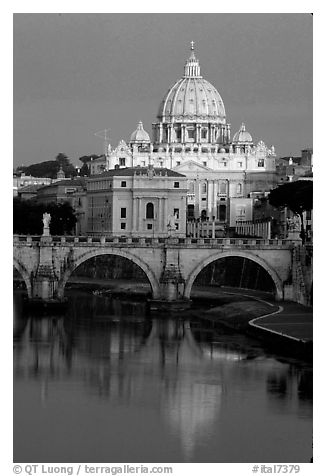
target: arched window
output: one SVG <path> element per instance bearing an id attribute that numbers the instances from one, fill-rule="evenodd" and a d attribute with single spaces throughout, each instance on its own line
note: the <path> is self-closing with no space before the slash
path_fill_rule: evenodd
<path id="1" fill-rule="evenodd" d="M 242 194 L 242 185 L 243 184 L 239 183 L 237 185 L 237 194 Z"/>
<path id="2" fill-rule="evenodd" d="M 154 207 L 153 203 L 149 202 L 151 203 L 147 203 L 146 208 L 146 219 L 153 219 L 154 217 Z"/>
<path id="3" fill-rule="evenodd" d="M 203 182 L 201 188 L 201 190 L 203 194 L 207 192 L 207 186 L 206 182 Z"/>

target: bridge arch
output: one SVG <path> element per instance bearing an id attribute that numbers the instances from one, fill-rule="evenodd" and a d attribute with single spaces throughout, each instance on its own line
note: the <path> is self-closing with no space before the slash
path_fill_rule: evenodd
<path id="1" fill-rule="evenodd" d="M 30 298 L 32 297 L 32 289 L 31 278 L 30 273 L 26 270 L 25 266 L 18 261 L 14 256 L 13 259 L 13 264 L 17 271 L 19 272 L 23 279 L 25 283 L 29 299 Z"/>
<path id="2" fill-rule="evenodd" d="M 189 299 L 190 297 L 192 287 L 195 280 L 199 273 L 207 266 L 211 263 L 220 259 L 230 257 L 241 257 L 255 262 L 263 268 L 265 269 L 272 279 L 275 286 L 276 292 L 276 300 L 283 300 L 283 284 L 281 279 L 275 270 L 264 260 L 258 256 L 254 254 L 249 252 L 235 251 L 227 251 L 225 252 L 215 253 L 202 261 L 191 271 L 186 282 L 185 286 L 184 297 Z"/>
<path id="3" fill-rule="evenodd" d="M 66 283 L 69 278 L 74 271 L 84 262 L 94 257 L 102 255 L 113 255 L 122 257 L 127 259 L 131 261 L 137 265 L 142 269 L 146 276 L 151 286 L 153 299 L 158 299 L 160 296 L 160 290 L 159 283 L 156 277 L 153 272 L 145 262 L 137 256 L 125 250 L 114 248 L 108 249 L 97 249 L 91 250 L 76 258 L 63 274 L 59 282 L 58 291 L 58 297 L 61 298 L 64 296 L 64 291 Z"/>

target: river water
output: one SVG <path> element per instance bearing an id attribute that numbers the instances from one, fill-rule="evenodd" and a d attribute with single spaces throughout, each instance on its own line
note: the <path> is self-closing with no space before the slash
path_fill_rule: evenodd
<path id="1" fill-rule="evenodd" d="M 47 463 L 96 462 L 100 463 L 129 462 L 137 463 L 192 462 L 284 462 L 298 463 L 309 462 L 312 455 L 312 372 L 311 365 L 287 360 L 268 353 L 259 342 L 245 336 L 219 329 L 200 319 L 182 319 L 172 315 L 150 316 L 144 303 L 101 297 L 74 291 L 69 294 L 69 305 L 65 315 L 39 317 L 23 313 L 19 294 L 15 294 L 14 333 L 14 461 Z"/>

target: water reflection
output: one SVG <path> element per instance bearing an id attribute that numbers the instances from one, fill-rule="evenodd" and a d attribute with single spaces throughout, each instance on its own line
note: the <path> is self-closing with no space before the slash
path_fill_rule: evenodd
<path id="1" fill-rule="evenodd" d="M 95 449 L 85 443 L 76 461 L 124 461 L 171 462 L 194 461 L 212 462 L 271 461 L 280 461 L 281 448 L 268 449 L 269 437 L 260 422 L 287 410 L 288 419 L 282 423 L 286 435 L 288 424 L 297 425 L 296 431 L 304 433 L 300 446 L 291 448 L 283 461 L 309 461 L 311 454 L 310 449 L 311 401 L 309 397 L 310 369 L 301 369 L 266 356 L 261 349 L 253 348 L 241 337 L 240 344 L 236 337 L 219 335 L 208 330 L 199 333 L 202 323 L 167 316 L 160 319 L 151 319 L 147 312 L 145 303 L 90 296 L 72 296 L 70 308 L 65 316 L 27 317 L 17 308 L 14 323 L 14 356 L 15 392 L 19 400 L 19 382 L 25 382 L 29 389 L 37 382 L 39 408 L 26 398 L 26 411 L 34 411 L 36 420 L 40 418 L 40 407 L 47 410 L 46 417 L 56 418 L 63 427 L 76 425 L 74 419 L 60 414 L 65 407 L 73 409 L 79 419 L 87 422 L 87 432 L 93 439 L 102 436 Z M 31 435 L 31 428 L 22 426 L 27 414 L 17 404 L 15 430 L 15 461 L 72 461 L 76 443 L 72 440 L 69 454 L 64 453 L 59 440 L 44 430 L 54 447 L 45 447 L 40 455 L 38 434 Z M 249 419 L 255 417 L 257 436 L 249 440 L 237 429 Z M 133 420 L 137 431 L 142 431 L 142 444 L 148 437 L 148 442 L 139 448 L 133 432 Z M 124 445 L 119 444 L 116 427 L 111 423 L 119 414 L 119 429 Z M 112 453 L 110 460 L 103 441 L 109 441 Z M 29 448 L 22 443 L 28 431 L 30 439 Z M 302 417 L 309 420 L 309 425 L 297 424 Z M 110 415 L 110 425 L 104 425 L 105 415 Z M 84 413 L 84 404 L 91 408 L 89 415 Z M 139 415 L 147 415 L 138 423 Z M 261 442 L 264 437 L 267 441 L 266 446 Z"/>

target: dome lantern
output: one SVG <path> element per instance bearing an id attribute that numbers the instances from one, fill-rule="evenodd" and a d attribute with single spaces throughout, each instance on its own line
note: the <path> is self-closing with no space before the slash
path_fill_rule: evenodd
<path id="1" fill-rule="evenodd" d="M 191 41 L 191 53 L 189 58 L 185 65 L 184 70 L 184 78 L 189 78 L 193 77 L 198 78 L 203 78 L 200 74 L 200 66 L 198 61 L 195 56 L 194 51 L 194 43 L 195 42 Z"/>

